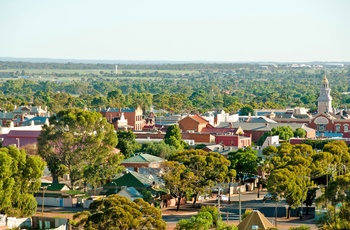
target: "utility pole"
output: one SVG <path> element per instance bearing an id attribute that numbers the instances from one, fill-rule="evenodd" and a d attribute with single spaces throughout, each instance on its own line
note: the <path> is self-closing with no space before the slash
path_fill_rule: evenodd
<path id="1" fill-rule="evenodd" d="M 219 221 L 221 216 L 220 211 L 220 198 L 221 200 L 220 193 L 220 188 L 218 185 L 218 223 Z"/>
<path id="2" fill-rule="evenodd" d="M 241 188 L 238 188 L 239 200 L 239 224 L 241 221 Z"/>

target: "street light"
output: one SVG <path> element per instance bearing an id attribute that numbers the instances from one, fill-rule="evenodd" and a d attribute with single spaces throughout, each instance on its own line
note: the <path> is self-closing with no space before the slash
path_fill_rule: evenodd
<path id="1" fill-rule="evenodd" d="M 44 207 L 44 200 L 45 192 L 49 186 L 42 186 L 41 189 L 43 190 L 42 203 L 42 215 L 43 217 Z"/>
<path id="2" fill-rule="evenodd" d="M 19 151 L 20 149 L 20 138 L 16 138 L 17 142 L 17 147 Z"/>
<path id="3" fill-rule="evenodd" d="M 116 187 L 115 192 L 116 194 L 117 192 L 117 186 L 116 182 L 112 181 L 111 183 L 115 184 Z"/>

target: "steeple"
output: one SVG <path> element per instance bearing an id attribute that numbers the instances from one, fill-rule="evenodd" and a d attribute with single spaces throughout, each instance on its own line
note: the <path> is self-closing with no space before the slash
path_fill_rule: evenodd
<path id="1" fill-rule="evenodd" d="M 318 99 L 318 113 L 333 113 L 332 102 L 332 98 L 330 94 L 331 89 L 329 87 L 329 83 L 325 73 L 324 77 L 323 78 L 319 96 Z"/>

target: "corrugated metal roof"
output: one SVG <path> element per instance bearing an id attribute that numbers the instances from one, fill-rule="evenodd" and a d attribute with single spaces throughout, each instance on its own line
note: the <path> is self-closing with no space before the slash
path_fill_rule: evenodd
<path id="1" fill-rule="evenodd" d="M 159 157 L 148 154 L 138 154 L 134 156 L 126 159 L 121 162 L 124 163 L 148 163 L 159 162 L 163 162 L 164 160 L 164 159 Z"/>

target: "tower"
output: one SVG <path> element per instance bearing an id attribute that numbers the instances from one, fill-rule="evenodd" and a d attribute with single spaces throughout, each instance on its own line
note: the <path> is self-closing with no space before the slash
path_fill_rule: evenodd
<path id="1" fill-rule="evenodd" d="M 329 87 L 329 83 L 327 78 L 326 75 L 325 75 L 322 81 L 322 85 L 320 91 L 320 93 L 318 99 L 318 113 L 333 113 L 332 102 L 332 98 L 330 94 L 331 89 Z"/>

